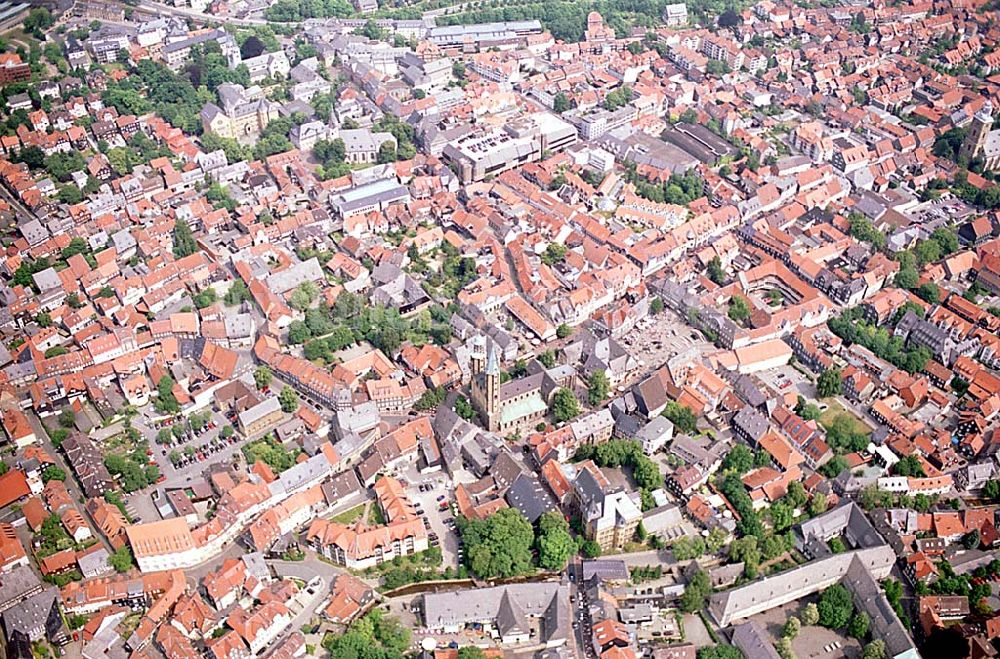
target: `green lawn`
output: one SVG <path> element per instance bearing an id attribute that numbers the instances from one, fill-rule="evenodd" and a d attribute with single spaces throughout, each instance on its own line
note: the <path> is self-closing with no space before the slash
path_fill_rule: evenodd
<path id="1" fill-rule="evenodd" d="M 852 419 L 856 432 L 865 434 L 869 434 L 874 430 L 855 414 L 844 407 L 835 398 L 830 398 L 819 401 L 829 406 L 820 416 L 819 423 L 825 428 L 829 427 L 837 416 L 845 415 Z"/>
<path id="2" fill-rule="evenodd" d="M 356 521 L 360 518 L 364 511 L 365 504 L 361 504 L 356 506 L 330 518 L 330 521 L 348 525 Z"/>
<path id="3" fill-rule="evenodd" d="M 373 503 L 369 510 L 367 523 L 371 526 L 380 526 L 386 524 L 386 521 L 381 510 L 377 504 Z"/>

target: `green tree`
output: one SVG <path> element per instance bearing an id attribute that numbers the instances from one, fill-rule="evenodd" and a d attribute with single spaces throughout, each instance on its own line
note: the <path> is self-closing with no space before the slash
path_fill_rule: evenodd
<path id="1" fill-rule="evenodd" d="M 793 639 L 797 637 L 801 629 L 802 625 L 800 619 L 794 616 L 790 616 L 786 621 L 782 630 L 782 636 L 786 638 Z"/>
<path id="2" fill-rule="evenodd" d="M 918 265 L 923 266 L 941 259 L 941 247 L 935 240 L 925 240 L 919 242 L 914 250 Z"/>
<path id="3" fill-rule="evenodd" d="M 732 470 L 740 476 L 751 470 L 754 464 L 754 456 L 750 449 L 744 444 L 736 444 L 729 452 L 724 459 L 721 466 L 723 470 Z"/>
<path id="4" fill-rule="evenodd" d="M 734 562 L 744 562 L 744 572 L 748 579 L 756 578 L 761 558 L 761 554 L 756 536 L 748 535 L 733 541 L 730 545 L 729 552 L 730 557 Z"/>
<path id="5" fill-rule="evenodd" d="M 224 297 L 224 301 L 227 306 L 235 306 L 250 299 L 250 295 L 246 285 L 243 280 L 236 278 L 233 282 Z"/>
<path id="6" fill-rule="evenodd" d="M 466 420 L 472 420 L 475 416 L 475 410 L 465 396 L 459 395 L 455 400 L 454 410 L 462 418 Z"/>
<path id="7" fill-rule="evenodd" d="M 170 375 L 163 375 L 157 384 L 157 396 L 154 400 L 154 407 L 158 412 L 166 414 L 173 414 L 180 411 L 180 406 L 173 392 L 173 388 L 176 383 Z"/>
<path id="8" fill-rule="evenodd" d="M 556 421 L 561 422 L 569 421 L 577 417 L 581 411 L 579 402 L 572 390 L 562 387 L 555 392 L 551 410 Z"/>
<path id="9" fill-rule="evenodd" d="M 709 553 L 716 554 L 725 546 L 729 535 L 722 527 L 713 527 L 706 539 L 706 548 Z"/>
<path id="10" fill-rule="evenodd" d="M 658 315 L 663 312 L 665 306 L 663 301 L 660 297 L 656 297 L 651 301 L 649 310 L 652 315 Z"/>
<path id="11" fill-rule="evenodd" d="M 542 256 L 542 261 L 547 265 L 551 266 L 564 260 L 567 250 L 566 246 L 556 243 L 549 243 L 545 251 Z"/>
<path id="12" fill-rule="evenodd" d="M 922 464 L 916 456 L 911 454 L 903 457 L 894 466 L 894 473 L 899 476 L 916 477 L 923 477 L 925 474 Z"/>
<path id="13" fill-rule="evenodd" d="M 862 654 L 862 659 L 886 659 L 887 655 L 884 641 L 880 639 L 876 639 L 865 645 Z"/>
<path id="14" fill-rule="evenodd" d="M 564 323 L 557 326 L 556 332 L 557 338 L 562 339 L 566 338 L 572 334 L 572 329 Z"/>
<path id="15" fill-rule="evenodd" d="M 43 482 L 47 483 L 52 480 L 65 481 L 67 477 L 66 472 L 58 466 L 53 465 L 46 468 L 42 473 L 42 478 Z"/>
<path id="16" fill-rule="evenodd" d="M 289 304 L 295 309 L 299 311 L 304 311 L 312 305 L 319 293 L 318 287 L 310 281 L 306 281 L 299 285 L 291 294 Z"/>
<path id="17" fill-rule="evenodd" d="M 928 282 L 919 286 L 917 290 L 917 295 L 926 302 L 930 304 L 936 304 L 940 299 L 940 290 L 938 286 L 932 282 Z"/>
<path id="18" fill-rule="evenodd" d="M 823 371 L 818 378 L 817 383 L 817 394 L 822 398 L 826 398 L 840 395 L 842 393 L 843 377 L 840 368 L 830 368 Z"/>
<path id="19" fill-rule="evenodd" d="M 55 24 L 55 20 L 50 10 L 46 8 L 42 7 L 32 9 L 24 20 L 22 26 L 26 32 L 30 32 L 41 38 L 41 32 Z"/>
<path id="20" fill-rule="evenodd" d="M 379 148 L 377 155 L 377 162 L 380 164 L 385 164 L 395 162 L 397 158 L 397 147 L 391 142 L 386 140 Z"/>
<path id="21" fill-rule="evenodd" d="M 959 243 L 957 235 L 955 231 L 948 227 L 940 227 L 932 232 L 930 239 L 938 244 L 942 254 L 946 256 L 958 251 L 959 247 Z"/>
<path id="22" fill-rule="evenodd" d="M 681 432 L 687 434 L 693 434 L 697 429 L 697 418 L 691 410 L 691 409 L 674 401 L 667 403 L 663 415 L 674 424 L 675 428 Z"/>
<path id="23" fill-rule="evenodd" d="M 706 547 L 703 539 L 699 536 L 682 536 L 675 541 L 670 547 L 672 554 L 677 561 L 688 561 L 699 558 L 705 553 Z"/>
<path id="24" fill-rule="evenodd" d="M 689 581 L 685 586 L 685 590 L 680 599 L 680 606 L 681 610 L 687 613 L 692 613 L 700 611 L 705 607 L 708 596 L 711 592 L 711 583 L 707 573 L 699 569 L 694 573 Z"/>
<path id="25" fill-rule="evenodd" d="M 571 104 L 565 93 L 559 92 L 553 97 L 553 111 L 559 114 L 561 114 L 571 108 Z"/>
<path id="26" fill-rule="evenodd" d="M 598 558 L 601 554 L 601 547 L 595 540 L 585 540 L 581 546 L 581 552 L 585 558 Z"/>
<path id="27" fill-rule="evenodd" d="M 894 280 L 896 286 L 899 288 L 910 290 L 914 289 L 917 285 L 919 280 L 919 276 L 916 270 L 911 266 L 903 266 L 897 273 Z"/>
<path id="28" fill-rule="evenodd" d="M 870 618 L 867 613 L 863 611 L 859 611 L 852 617 L 848 626 L 848 634 L 852 637 L 862 641 L 867 637 L 870 625 Z"/>
<path id="29" fill-rule="evenodd" d="M 282 411 L 289 413 L 295 412 L 299 405 L 298 394 L 289 386 L 285 385 L 282 389 L 279 395 L 279 400 Z"/>
<path id="30" fill-rule="evenodd" d="M 516 508 L 505 508 L 483 520 L 465 520 L 459 525 L 463 542 L 466 549 L 466 561 L 469 568 L 481 578 L 504 578 L 523 575 L 531 572 L 532 553 L 531 549 L 534 542 L 534 535 L 531 525 Z"/>
<path id="31" fill-rule="evenodd" d="M 108 560 L 109 564 L 119 573 L 127 573 L 134 565 L 132 553 L 128 545 L 123 545 L 111 554 Z"/>
<path id="32" fill-rule="evenodd" d="M 538 520 L 539 530 L 536 545 L 540 567 L 547 570 L 554 571 L 562 570 L 576 550 L 576 545 L 570 534 L 568 525 L 564 517 L 559 512 L 546 512 Z"/>
<path id="33" fill-rule="evenodd" d="M 83 199 L 84 196 L 80 188 L 73 184 L 68 184 L 66 185 L 60 186 L 58 194 L 59 201 L 67 205 L 74 205 L 80 203 Z"/>
<path id="34" fill-rule="evenodd" d="M 785 498 L 792 509 L 799 508 L 807 501 L 808 496 L 802 483 L 798 481 L 792 481 L 788 487 Z"/>
<path id="35" fill-rule="evenodd" d="M 722 644 L 711 646 L 706 646 L 698 648 L 697 653 L 697 659 L 745 659 L 743 654 L 736 646 Z"/>
<path id="36" fill-rule="evenodd" d="M 74 150 L 67 152 L 57 152 L 50 155 L 45 158 L 45 168 L 50 175 L 59 181 L 66 182 L 70 180 L 71 176 L 74 172 L 81 171 L 85 168 L 86 164 L 80 152 Z"/>
<path id="37" fill-rule="evenodd" d="M 270 369 L 266 366 L 260 366 L 254 370 L 253 378 L 258 389 L 263 389 L 269 386 L 273 379 L 273 375 Z"/>
<path id="38" fill-rule="evenodd" d="M 607 397 L 610 390 L 610 382 L 604 369 L 597 369 L 591 375 L 588 380 L 588 402 L 593 408 L 602 403 Z"/>
<path id="39" fill-rule="evenodd" d="M 707 275 L 709 279 L 718 285 L 724 285 L 726 278 L 726 274 L 722 266 L 721 261 L 717 255 L 711 259 L 707 267 Z"/>
<path id="40" fill-rule="evenodd" d="M 810 503 L 810 513 L 815 516 L 827 511 L 828 504 L 826 495 L 822 492 L 815 492 Z"/>
<path id="41" fill-rule="evenodd" d="M 784 531 L 790 527 L 794 520 L 793 510 L 790 506 L 782 501 L 777 501 L 769 508 L 769 513 L 774 530 L 778 532 Z"/>
<path id="42" fill-rule="evenodd" d="M 555 353 L 551 350 L 546 350 L 539 354 L 537 358 L 540 363 L 546 368 L 553 368 L 556 364 L 556 357 Z"/>
<path id="43" fill-rule="evenodd" d="M 182 258 L 190 255 L 197 251 L 198 247 L 191 230 L 190 226 L 184 221 L 176 221 L 174 225 L 173 234 L 173 253 L 176 258 Z"/>
<path id="44" fill-rule="evenodd" d="M 847 625 L 854 611 L 853 601 L 850 594 L 842 584 L 836 584 L 823 591 L 818 606 L 819 624 L 832 629 L 839 629 Z"/>
<path id="45" fill-rule="evenodd" d="M 816 625 L 819 620 L 819 613 L 817 605 L 814 603 L 808 603 L 803 610 L 801 616 L 801 621 L 803 625 L 809 626 Z"/>
<path id="46" fill-rule="evenodd" d="M 729 301 L 728 315 L 730 319 L 737 323 L 742 323 L 749 319 L 751 313 L 749 304 L 746 299 L 737 295 L 733 295 Z"/>
<path id="47" fill-rule="evenodd" d="M 313 335 L 304 321 L 296 320 L 289 323 L 288 334 L 288 342 L 294 345 L 301 344 L 308 340 Z"/>

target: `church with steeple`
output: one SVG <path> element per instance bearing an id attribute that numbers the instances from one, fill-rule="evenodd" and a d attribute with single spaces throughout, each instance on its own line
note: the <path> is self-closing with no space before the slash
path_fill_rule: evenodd
<path id="1" fill-rule="evenodd" d="M 472 340 L 469 365 L 471 374 L 471 403 L 487 430 L 506 436 L 531 432 L 538 423 L 544 420 L 554 393 L 560 386 L 571 386 L 576 372 L 571 366 L 558 366 L 552 369 L 545 369 L 538 361 L 532 361 L 525 376 L 503 382 L 495 345 L 487 337 L 479 336 Z"/>
<path id="2" fill-rule="evenodd" d="M 982 159 L 985 170 L 995 170 L 1000 168 L 1000 130 L 991 130 L 994 122 L 992 103 L 987 99 L 982 108 L 974 115 L 966 137 L 959 151 L 959 159 L 969 162 L 977 158 Z"/>

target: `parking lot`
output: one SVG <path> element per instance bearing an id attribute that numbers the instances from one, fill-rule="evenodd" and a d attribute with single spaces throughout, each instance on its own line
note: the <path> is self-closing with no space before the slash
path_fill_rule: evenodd
<path id="1" fill-rule="evenodd" d="M 426 522 L 432 542 L 436 540 L 442 552 L 443 566 L 457 567 L 459 563 L 459 539 L 455 530 L 451 505 L 454 500 L 451 482 L 444 473 L 421 474 L 414 468 L 403 475 L 404 482 L 408 482 L 407 493 L 422 517 L 426 518 Z M 445 509 L 440 507 L 445 503 Z"/>
<path id="2" fill-rule="evenodd" d="M 221 414 L 211 411 L 206 425 L 199 431 L 194 431 L 185 416 L 156 422 L 155 412 L 150 405 L 133 420 L 133 425 L 148 439 L 157 464 L 165 478 L 161 483 L 165 487 L 177 487 L 182 485 L 191 477 L 201 472 L 209 462 L 223 462 L 238 452 L 243 439 L 239 432 L 226 439 L 220 438 L 220 432 L 231 422 Z M 170 444 L 158 443 L 158 437 L 163 430 L 171 433 Z"/>
<path id="3" fill-rule="evenodd" d="M 837 659 L 841 657 L 860 658 L 862 649 L 857 640 L 849 637 L 844 633 L 818 626 L 804 627 L 792 643 L 795 655 L 801 659 Z M 801 612 L 808 601 L 815 601 L 815 598 L 806 598 L 775 608 L 751 618 L 761 626 L 771 638 L 772 642 L 776 643 L 782 635 L 782 627 L 789 617 L 795 615 L 801 618 Z"/>
<path id="4" fill-rule="evenodd" d="M 816 389 L 814 383 L 795 367 L 791 365 L 784 365 L 754 374 L 764 383 L 780 394 L 793 393 L 813 400 L 816 396 Z"/>

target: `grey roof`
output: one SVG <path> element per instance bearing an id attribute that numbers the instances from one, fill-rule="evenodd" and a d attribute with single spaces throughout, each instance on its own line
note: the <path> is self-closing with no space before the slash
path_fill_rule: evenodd
<path id="1" fill-rule="evenodd" d="M 872 574 L 859 559 L 855 559 L 849 567 L 844 579 L 844 585 L 851 591 L 856 608 L 866 612 L 870 619 L 870 629 L 872 636 L 884 640 L 888 657 L 904 657 L 916 659 L 919 655 L 914 642 L 889 602 L 884 592 Z"/>
<path id="2" fill-rule="evenodd" d="M 41 592 L 31 596 L 17 606 L 7 610 L 3 614 L 3 626 L 9 636 L 15 630 L 27 633 L 40 626 L 44 626 L 58 600 L 59 594 L 58 588 L 50 587 Z"/>
<path id="3" fill-rule="evenodd" d="M 584 582 L 588 582 L 595 577 L 603 581 L 628 581 L 630 578 L 630 573 L 623 559 L 594 559 L 582 561 L 582 578 Z"/>
<path id="4" fill-rule="evenodd" d="M 514 483 L 524 472 L 524 470 L 520 463 L 514 458 L 508 450 L 502 450 L 496 457 L 490 469 L 490 473 L 500 489 L 511 487 Z"/>
<path id="5" fill-rule="evenodd" d="M 732 638 L 733 644 L 741 650 L 746 659 L 781 659 L 764 632 L 756 622 L 751 621 L 734 627 Z"/>
<path id="6" fill-rule="evenodd" d="M 263 581 L 270 579 L 270 570 L 266 563 L 262 552 L 249 552 L 240 557 L 246 568 L 247 573 Z"/>
<path id="7" fill-rule="evenodd" d="M 656 416 L 635 433 L 635 438 L 641 441 L 645 439 L 654 440 L 666 435 L 672 436 L 674 429 L 674 424 L 668 419 L 662 416 Z"/>
<path id="8" fill-rule="evenodd" d="M 345 499 L 362 494 L 363 490 L 362 486 L 354 470 L 346 470 L 322 484 L 322 488 L 326 501 L 332 505 L 341 499 Z"/>
<path id="9" fill-rule="evenodd" d="M 543 513 L 558 511 L 551 495 L 534 474 L 521 473 L 508 490 L 505 498 L 510 505 L 520 511 L 528 521 L 534 524 Z"/>
<path id="10" fill-rule="evenodd" d="M 275 273 L 267 277 L 267 286 L 278 295 L 284 293 L 308 281 L 314 282 L 324 280 L 324 274 L 316 256 Z"/>
<path id="11" fill-rule="evenodd" d="M 255 422 L 260 419 L 281 409 L 280 403 L 277 397 L 273 396 L 244 411 L 239 414 L 239 421 L 241 425 L 246 426 Z"/>
<path id="12" fill-rule="evenodd" d="M 511 595 L 509 591 L 504 591 L 496 618 L 496 626 L 502 637 L 524 634 L 528 633 L 529 629 L 526 617 L 520 605 Z"/>
<path id="13" fill-rule="evenodd" d="M 854 560 L 859 559 L 881 575 L 887 575 L 896 559 L 895 553 L 889 545 L 830 555 L 727 591 L 710 595 L 708 610 L 717 623 L 724 626 L 732 622 L 776 607 L 816 592 L 841 580 Z"/>
<path id="14" fill-rule="evenodd" d="M 732 422 L 734 429 L 741 431 L 747 435 L 752 440 L 756 442 L 766 433 L 770 425 L 768 419 L 755 408 L 748 406 L 739 410 L 733 418 Z"/>
<path id="15" fill-rule="evenodd" d="M 360 152 L 377 152 L 383 143 L 389 142 L 395 145 L 396 141 L 395 137 L 390 133 L 384 132 L 373 132 L 364 128 L 358 129 L 346 129 L 340 131 L 339 136 L 344 142 L 346 153 L 348 154 Z"/>
<path id="16" fill-rule="evenodd" d="M 580 469 L 574 482 L 574 486 L 582 502 L 582 507 L 586 509 L 599 502 L 603 502 L 604 496 L 604 491 L 589 469 Z"/>
<path id="17" fill-rule="evenodd" d="M 632 390 L 639 407 L 640 411 L 648 416 L 650 413 L 659 409 L 666 405 L 669 399 L 667 393 L 662 384 L 658 376 L 655 374 L 648 377 L 636 385 Z"/>
<path id="18" fill-rule="evenodd" d="M 110 555 L 106 548 L 101 547 L 96 550 L 88 552 L 78 556 L 77 562 L 83 574 L 98 574 L 106 571 L 110 568 L 109 561 Z"/>
<path id="19" fill-rule="evenodd" d="M 807 545 L 813 544 L 817 545 L 824 544 L 833 537 L 844 535 L 852 548 L 861 549 L 884 545 L 885 541 L 871 523 L 861 508 L 851 501 L 814 518 L 804 521 L 797 529 L 803 543 Z"/>
<path id="20" fill-rule="evenodd" d="M 29 567 L 20 566 L 0 576 L 0 611 L 3 611 L 17 604 L 36 592 L 41 591 L 41 581 Z"/>
<path id="21" fill-rule="evenodd" d="M 298 463 L 281 473 L 276 481 L 267 485 L 273 494 L 290 494 L 300 490 L 306 486 L 320 481 L 330 472 L 331 464 L 325 453 L 321 452 L 302 462 Z"/>
<path id="22" fill-rule="evenodd" d="M 62 288 L 62 282 L 54 268 L 51 267 L 33 274 L 32 277 L 39 290 L 43 292 Z"/>
<path id="23" fill-rule="evenodd" d="M 201 34 L 179 41 L 166 44 L 162 49 L 163 55 L 176 51 L 191 47 L 198 44 L 217 40 L 226 33 L 221 30 L 213 30 L 213 31 Z"/>
<path id="24" fill-rule="evenodd" d="M 517 584 L 457 591 L 427 593 L 424 597 L 424 613 L 426 626 L 431 629 L 439 629 L 449 626 L 476 623 L 495 623 L 501 631 L 510 630 L 518 623 L 517 618 L 550 616 L 565 619 L 556 625 L 542 623 L 542 641 L 550 643 L 566 638 L 569 634 L 568 605 L 569 589 L 567 585 L 550 582 Z M 553 599 L 562 599 L 565 603 L 552 610 Z"/>

